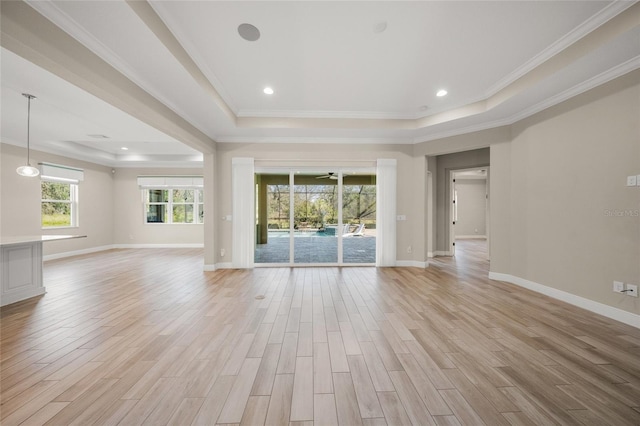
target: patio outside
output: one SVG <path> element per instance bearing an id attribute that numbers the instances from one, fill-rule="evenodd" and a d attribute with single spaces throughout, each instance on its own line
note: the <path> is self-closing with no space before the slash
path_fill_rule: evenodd
<path id="1" fill-rule="evenodd" d="M 337 250 L 338 238 L 334 236 L 299 236 L 294 232 L 294 263 L 337 263 Z M 375 263 L 375 247 L 376 243 L 375 230 L 369 230 L 365 230 L 365 235 L 357 237 L 343 237 L 343 263 L 351 263 L 355 264 L 366 263 Z M 255 263 L 289 263 L 289 232 L 270 232 L 268 244 L 257 244 L 255 250 Z"/>
<path id="2" fill-rule="evenodd" d="M 292 192 L 288 174 L 276 175 L 256 174 L 257 200 L 257 239 L 255 249 L 255 263 L 276 263 L 315 264 L 338 263 L 338 235 L 342 235 L 343 255 L 342 264 L 375 264 L 376 228 L 376 190 L 375 175 L 352 173 L 343 177 L 342 196 L 340 200 L 337 181 L 331 172 L 327 175 L 309 174 L 295 175 Z M 290 256 L 290 220 L 293 221 L 294 256 Z M 338 227 L 339 201 L 342 202 L 342 226 Z M 293 194 L 293 214 L 291 214 L 290 200 Z"/>

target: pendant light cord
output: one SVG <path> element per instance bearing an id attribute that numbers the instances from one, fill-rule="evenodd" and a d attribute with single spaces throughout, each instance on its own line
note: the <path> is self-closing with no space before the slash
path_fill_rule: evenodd
<path id="1" fill-rule="evenodd" d="M 30 102 L 31 104 L 32 95 L 26 95 L 28 99 L 28 118 L 27 123 L 28 121 L 27 132 L 27 165 L 30 166 Z"/>
<path id="2" fill-rule="evenodd" d="M 27 93 L 22 93 L 22 95 L 28 99 L 27 120 L 27 164 L 23 166 L 17 167 L 16 171 L 19 175 L 27 177 L 34 177 L 40 174 L 39 170 L 35 167 L 32 167 L 30 163 L 30 118 L 31 100 L 36 97 Z"/>

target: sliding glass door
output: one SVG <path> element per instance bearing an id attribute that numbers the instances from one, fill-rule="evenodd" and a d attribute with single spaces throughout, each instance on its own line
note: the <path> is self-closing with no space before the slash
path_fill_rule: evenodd
<path id="1" fill-rule="evenodd" d="M 375 263 L 376 231 L 376 179 L 373 170 L 340 170 L 333 172 L 285 170 L 277 172 L 256 174 L 256 233 L 255 262 L 257 266 L 280 265 L 286 264 L 294 266 L 321 265 L 367 265 Z"/>
<path id="2" fill-rule="evenodd" d="M 346 232 L 343 236 L 343 262 L 363 264 L 375 263 L 376 209 L 376 178 L 373 174 L 352 172 L 347 174 L 343 177 L 342 196 L 342 214 Z"/>
<path id="3" fill-rule="evenodd" d="M 338 260 L 338 240 L 334 225 L 337 226 L 338 211 L 338 177 L 315 173 L 296 173 L 294 177 L 293 240 L 294 254 L 293 258 L 295 264 L 336 264 Z"/>
<path id="4" fill-rule="evenodd" d="M 289 172 L 283 172 L 279 174 L 256 174 L 256 240 L 254 260 L 255 264 L 290 264 L 290 223 L 291 201 L 289 179 Z"/>

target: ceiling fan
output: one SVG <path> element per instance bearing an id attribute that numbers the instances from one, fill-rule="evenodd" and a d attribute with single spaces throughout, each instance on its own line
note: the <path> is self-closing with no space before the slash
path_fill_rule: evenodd
<path id="1" fill-rule="evenodd" d="M 324 179 L 328 178 L 333 180 L 337 180 L 338 178 L 338 176 L 334 173 L 336 172 L 328 172 L 327 175 L 321 176 L 316 177 L 316 179 Z"/>

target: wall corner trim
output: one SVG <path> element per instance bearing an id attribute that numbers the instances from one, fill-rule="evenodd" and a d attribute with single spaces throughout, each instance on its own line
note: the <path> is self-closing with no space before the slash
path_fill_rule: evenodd
<path id="1" fill-rule="evenodd" d="M 606 317 L 640 329 L 640 315 L 635 314 L 621 309 L 588 299 L 560 290 L 515 276 L 507 274 L 494 272 L 489 272 L 489 279 L 507 282 L 548 296 Z"/>

